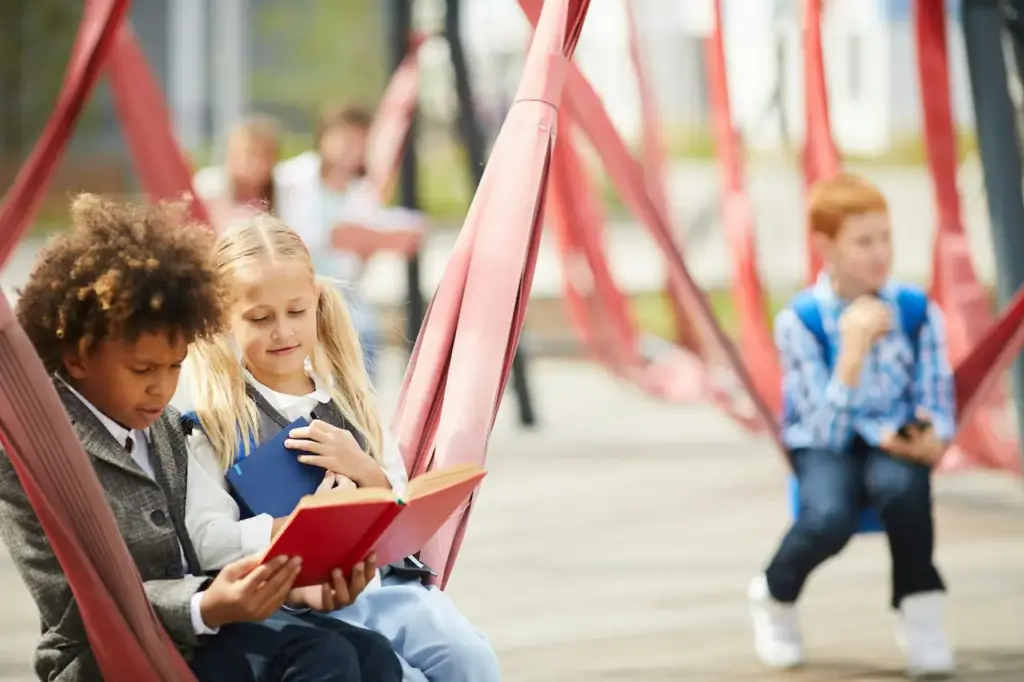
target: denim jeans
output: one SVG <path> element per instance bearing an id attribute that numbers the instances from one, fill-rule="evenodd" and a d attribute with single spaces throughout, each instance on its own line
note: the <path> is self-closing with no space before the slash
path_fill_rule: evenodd
<path id="1" fill-rule="evenodd" d="M 337 618 L 351 624 L 367 628 L 385 636 L 406 666 L 403 682 L 501 682 L 500 664 L 494 650 L 486 639 L 459 610 L 447 594 L 434 587 L 426 587 L 417 580 L 407 580 L 392 574 L 384 577 L 382 588 L 365 591 L 353 604 L 332 614 Z"/>
<path id="2" fill-rule="evenodd" d="M 783 539 L 765 574 L 772 597 L 785 604 L 797 600 L 810 573 L 827 559 L 839 553 L 857 530 L 860 509 L 867 503 L 876 508 L 885 528 L 892 560 L 892 606 L 897 609 L 903 597 L 917 593 L 944 590 L 943 582 L 933 562 L 934 530 L 931 506 L 930 470 L 926 466 L 899 459 L 857 438 L 849 452 L 839 453 L 816 449 L 798 449 L 792 454 L 800 489 L 801 513 Z"/>
<path id="3" fill-rule="evenodd" d="M 318 614 L 294 614 L 281 610 L 262 623 L 235 623 L 224 626 L 218 634 L 204 638 L 206 644 L 197 649 L 190 666 L 200 682 L 400 682 L 402 675 L 401 665 L 389 642 L 382 635 Z"/>

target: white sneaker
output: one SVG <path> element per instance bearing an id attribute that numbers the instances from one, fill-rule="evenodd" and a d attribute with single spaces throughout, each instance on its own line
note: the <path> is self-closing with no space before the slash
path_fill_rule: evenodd
<path id="1" fill-rule="evenodd" d="M 754 631 L 754 645 L 757 656 L 765 666 L 779 669 L 796 667 L 804 662 L 803 644 L 798 614 L 794 605 L 781 603 L 772 598 L 769 592 L 765 576 L 761 575 L 752 580 L 748 589 L 748 599 Z"/>
<path id="2" fill-rule="evenodd" d="M 901 601 L 897 641 L 904 650 L 907 661 L 907 675 L 915 679 L 943 679 L 953 675 L 955 668 L 954 656 L 944 630 L 942 612 L 945 599 L 941 591 L 914 594 L 905 598 Z"/>

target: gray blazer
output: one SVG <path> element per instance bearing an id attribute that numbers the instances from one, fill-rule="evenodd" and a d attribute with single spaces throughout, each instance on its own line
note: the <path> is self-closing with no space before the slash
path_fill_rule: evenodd
<path id="1" fill-rule="evenodd" d="M 187 659 L 200 642 L 191 623 L 190 599 L 209 582 L 207 578 L 186 576 L 181 563 L 178 536 L 190 567 L 199 565 L 184 527 L 187 465 L 187 450 L 178 412 L 169 407 L 151 429 L 150 451 L 158 480 L 148 477 L 89 409 L 60 382 L 54 382 L 83 447 L 91 459 L 125 541 L 143 579 L 145 590 L 160 620 Z M 89 645 L 78 608 L 62 570 L 37 519 L 8 457 L 0 452 L 0 533 L 22 578 L 31 593 L 40 612 L 42 635 L 34 655 L 35 671 L 41 680 L 68 682 L 89 682 L 102 679 Z"/>

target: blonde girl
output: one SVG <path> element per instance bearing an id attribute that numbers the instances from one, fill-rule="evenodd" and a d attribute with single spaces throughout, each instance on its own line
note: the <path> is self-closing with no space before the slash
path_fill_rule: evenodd
<path id="1" fill-rule="evenodd" d="M 229 335 L 193 346 L 190 353 L 191 395 L 197 427 L 188 441 L 197 474 L 189 477 L 186 524 L 204 570 L 214 570 L 239 557 L 264 550 L 283 521 L 263 514 L 246 519 L 228 490 L 224 472 L 238 460 L 300 416 L 314 417 L 310 426 L 292 430 L 285 446 L 308 453 L 299 460 L 325 468 L 324 490 L 337 485 L 404 487 L 408 480 L 398 447 L 382 427 L 356 332 L 338 288 L 315 277 L 309 251 L 296 233 L 275 217 L 262 214 L 234 227 L 217 239 L 212 266 L 231 291 Z M 442 591 L 424 586 L 423 579 L 431 571 L 411 557 L 378 573 L 353 605 L 333 612 L 338 619 L 377 631 L 389 639 L 404 662 L 405 679 L 435 682 L 489 682 L 501 679 L 495 652 Z M 295 604 L 321 611 L 334 611 L 330 590 L 307 589 L 293 593 Z"/>

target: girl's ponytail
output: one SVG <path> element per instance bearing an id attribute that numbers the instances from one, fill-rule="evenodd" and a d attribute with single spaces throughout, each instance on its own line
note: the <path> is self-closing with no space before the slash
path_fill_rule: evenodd
<path id="1" fill-rule="evenodd" d="M 367 453 L 380 462 L 382 449 L 382 429 L 376 406 L 376 397 L 364 364 L 364 359 L 357 332 L 353 324 L 347 305 L 334 280 L 320 277 L 316 279 L 321 288 L 317 312 L 317 327 L 319 342 L 312 356 L 313 369 L 318 376 L 333 378 L 330 389 L 332 398 L 339 406 L 355 428 L 367 439 Z"/>
<path id="2" fill-rule="evenodd" d="M 236 456 L 240 449 L 247 455 L 258 434 L 258 415 L 256 406 L 246 393 L 242 366 L 227 337 L 221 336 L 213 339 L 196 341 L 190 349 L 187 361 L 190 374 L 191 398 L 202 428 L 212 445 L 222 469 L 226 472 L 235 462 Z"/>

